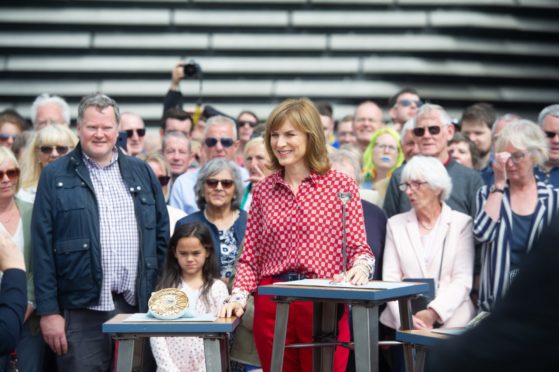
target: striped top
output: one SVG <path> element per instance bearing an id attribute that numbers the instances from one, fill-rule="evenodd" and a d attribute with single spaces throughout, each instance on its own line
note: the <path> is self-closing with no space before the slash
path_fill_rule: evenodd
<path id="1" fill-rule="evenodd" d="M 482 261 L 480 291 L 480 306 L 483 311 L 492 311 L 495 304 L 507 291 L 510 284 L 511 267 L 510 263 L 512 236 L 514 232 L 512 222 L 513 218 L 510 197 L 510 192 L 508 182 L 503 193 L 499 220 L 495 221 L 485 212 L 484 207 L 489 195 L 489 186 L 483 186 L 478 191 L 476 201 L 477 212 L 474 222 L 474 237 L 482 246 Z M 527 249 L 528 253 L 545 226 L 549 224 L 558 211 L 559 205 L 559 190 L 537 180 L 538 200 L 534 213 L 533 223 L 530 229 Z"/>

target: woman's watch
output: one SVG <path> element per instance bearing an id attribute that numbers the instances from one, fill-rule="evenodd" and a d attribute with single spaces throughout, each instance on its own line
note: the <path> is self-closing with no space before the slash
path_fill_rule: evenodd
<path id="1" fill-rule="evenodd" d="M 493 183 L 490 187 L 489 192 L 492 193 L 498 192 L 500 193 L 504 193 L 504 189 L 500 188 L 499 188 L 494 184 Z"/>

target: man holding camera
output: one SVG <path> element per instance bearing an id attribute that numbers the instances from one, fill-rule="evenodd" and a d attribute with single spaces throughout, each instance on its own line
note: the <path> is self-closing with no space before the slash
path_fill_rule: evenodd
<path id="1" fill-rule="evenodd" d="M 201 79 L 202 73 L 200 66 L 196 63 L 192 62 L 186 63 L 184 61 L 180 61 L 173 68 L 171 76 L 171 85 L 164 99 L 164 114 L 169 109 L 175 107 L 183 108 L 183 96 L 180 90 L 180 81 L 186 78 L 189 79 Z"/>

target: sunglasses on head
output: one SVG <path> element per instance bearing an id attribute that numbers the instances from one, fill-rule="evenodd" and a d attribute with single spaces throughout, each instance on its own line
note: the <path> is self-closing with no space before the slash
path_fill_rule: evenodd
<path id="1" fill-rule="evenodd" d="M 14 134 L 0 134 L 0 141 L 3 142 L 4 142 L 10 139 L 15 140 L 15 138 L 18 136 Z"/>
<path id="2" fill-rule="evenodd" d="M 554 137 L 558 135 L 559 135 L 559 132 L 547 131 L 545 131 L 546 136 L 550 139 L 556 138 Z"/>
<path id="3" fill-rule="evenodd" d="M 418 127 L 413 129 L 413 133 L 415 137 L 420 137 L 424 136 L 426 130 L 426 128 L 431 135 L 436 135 L 440 133 L 441 131 L 441 127 L 439 126 L 430 126 L 426 127 Z"/>
<path id="4" fill-rule="evenodd" d="M 169 182 L 171 177 L 167 176 L 159 176 L 157 177 L 159 181 L 159 182 L 162 187 L 166 186 Z"/>
<path id="5" fill-rule="evenodd" d="M 220 184 L 224 189 L 228 189 L 232 187 L 234 185 L 234 181 L 229 179 L 216 179 L 210 178 L 205 180 L 205 184 L 209 187 L 211 188 L 215 188 Z"/>
<path id="6" fill-rule="evenodd" d="M 245 120 L 243 121 L 238 121 L 238 127 L 242 127 L 246 125 L 250 125 L 251 128 L 255 128 L 258 124 L 258 122 L 254 121 Z"/>
<path id="7" fill-rule="evenodd" d="M 217 145 L 218 141 L 223 147 L 227 148 L 231 147 L 235 141 L 231 138 L 219 138 L 209 137 L 207 138 L 206 138 L 204 142 L 205 142 L 206 146 L 211 148 Z"/>
<path id="8" fill-rule="evenodd" d="M 134 133 L 134 132 L 140 137 L 144 137 L 146 133 L 146 132 L 145 128 L 142 128 L 138 129 L 133 129 L 125 130 L 125 133 L 126 131 L 128 137 L 133 137 Z"/>
<path id="9" fill-rule="evenodd" d="M 424 103 L 420 100 L 415 100 L 403 99 L 399 101 L 396 103 L 400 105 L 403 107 L 408 107 L 412 105 L 413 104 L 415 104 L 417 108 L 421 107 L 423 104 Z"/>
<path id="10" fill-rule="evenodd" d="M 0 169 L 0 180 L 3 180 L 5 175 L 6 176 L 7 176 L 10 181 L 14 181 L 18 178 L 20 174 L 20 170 L 17 168 L 13 168 L 15 169 L 9 169 L 5 171 L 1 171 Z"/>
<path id="11" fill-rule="evenodd" d="M 39 148 L 41 152 L 42 153 L 46 155 L 51 155 L 53 152 L 55 148 L 57 152 L 57 153 L 61 155 L 63 155 L 67 153 L 69 149 L 69 147 L 67 146 L 42 146 Z"/>

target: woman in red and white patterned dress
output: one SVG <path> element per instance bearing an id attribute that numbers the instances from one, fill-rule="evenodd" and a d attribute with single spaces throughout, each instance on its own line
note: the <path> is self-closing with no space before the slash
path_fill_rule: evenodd
<path id="1" fill-rule="evenodd" d="M 353 195 L 346 207 L 348 270 L 345 279 L 354 284 L 365 284 L 374 268 L 374 257 L 367 243 L 358 186 L 353 179 L 330 168 L 325 140 L 318 111 L 309 99 L 286 100 L 273 110 L 267 122 L 265 137 L 265 144 L 271 159 L 270 168 L 276 172 L 256 185 L 254 189 L 242 254 L 237 265 L 237 273 L 231 296 L 220 312 L 220 316 L 242 315 L 248 294 L 255 292 L 254 335 L 263 370 L 270 370 L 276 307 L 269 296 L 258 296 L 255 289 L 259 286 L 281 281 L 308 278 L 333 278 L 338 281 L 343 280 L 342 269 L 342 205 L 336 194 L 347 191 Z M 286 343 L 312 343 L 312 302 L 293 302 L 290 309 Z M 298 349 L 285 349 L 283 371 L 308 371 L 312 369 L 312 351 L 308 348 Z M 336 348 L 335 357 L 336 371 L 345 371 L 348 354 L 347 348 Z M 346 311 L 339 323 L 339 339 L 347 341 L 350 337 Z"/>

